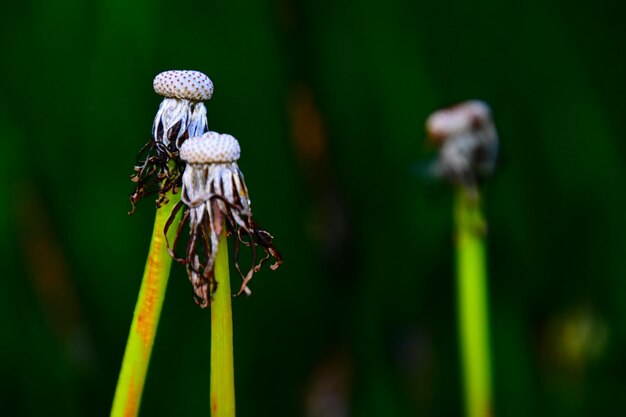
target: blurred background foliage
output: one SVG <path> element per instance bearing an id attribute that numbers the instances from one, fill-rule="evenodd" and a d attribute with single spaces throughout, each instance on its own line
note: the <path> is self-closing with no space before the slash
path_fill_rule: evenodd
<path id="1" fill-rule="evenodd" d="M 143 202 L 134 216 L 128 217 L 131 170 L 137 150 L 147 141 L 160 98 L 152 90 L 152 78 L 167 69 L 197 69 L 209 75 L 217 88 L 208 106 L 209 128 L 237 136 L 242 146 L 241 166 L 250 188 L 256 219 L 273 233 L 286 262 L 275 274 L 266 269 L 252 281 L 253 297 L 234 299 L 237 406 L 239 416 L 460 416 L 462 411 L 452 256 L 451 191 L 421 174 L 433 151 L 425 145 L 423 122 L 431 110 L 473 97 L 491 104 L 502 142 L 499 171 L 483 189 L 490 229 L 489 256 L 496 416 L 618 416 L 626 386 L 626 270 L 625 73 L 623 16 L 616 1 L 373 1 L 285 0 L 265 1 L 32 0 L 2 2 L 0 9 L 1 102 L 0 231 L 3 270 L 0 285 L 0 397 L 3 416 L 85 416 L 108 415 L 147 250 L 154 213 L 151 201 Z M 196 307 L 182 266 L 173 268 L 142 406 L 143 416 L 208 415 L 210 313 Z"/>

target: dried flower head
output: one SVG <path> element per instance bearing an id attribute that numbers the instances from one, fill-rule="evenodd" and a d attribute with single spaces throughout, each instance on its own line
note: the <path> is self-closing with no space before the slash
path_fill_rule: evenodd
<path id="1" fill-rule="evenodd" d="M 426 121 L 426 128 L 429 139 L 440 148 L 439 158 L 435 168 L 436 174 L 443 176 L 456 185 L 461 185 L 472 190 L 476 185 L 477 177 L 485 176 L 491 174 L 494 170 L 498 149 L 498 136 L 491 115 L 490 107 L 482 101 L 473 100 L 464 102 L 451 107 L 434 112 Z"/>
<path id="2" fill-rule="evenodd" d="M 155 118 L 152 131 L 152 138 L 139 152 L 138 161 L 131 178 L 137 185 L 135 191 L 130 197 L 133 212 L 137 201 L 146 195 L 158 193 L 156 203 L 158 207 L 167 202 L 166 193 L 171 190 L 175 191 L 180 184 L 180 178 L 184 166 L 179 158 L 179 149 L 183 142 L 190 137 L 202 135 L 208 130 L 206 112 L 203 101 L 210 99 L 213 93 L 213 85 L 209 77 L 198 71 L 179 70 L 162 72 L 156 76 L 153 83 L 154 91 L 164 97 Z"/>
<path id="3" fill-rule="evenodd" d="M 180 146 L 180 158 L 187 163 L 182 178 L 182 188 L 181 201 L 172 214 L 166 226 L 166 234 L 182 204 L 186 206 L 173 243 L 169 253 L 179 262 L 185 265 L 190 279 L 193 285 L 196 302 L 203 308 L 210 304 L 211 294 L 217 289 L 213 271 L 220 233 L 225 224 L 227 234 L 234 237 L 234 259 L 235 267 L 243 279 L 238 295 L 244 292 L 249 295 L 252 291 L 246 286 L 252 277 L 271 256 L 277 261 L 269 268 L 276 269 L 282 262 L 281 256 L 272 243 L 273 237 L 253 221 L 248 193 L 244 178 L 237 164 L 240 154 L 239 142 L 231 135 L 208 132 L 201 136 L 188 139 Z M 239 264 L 239 244 L 252 248 L 252 262 L 250 268 L 243 274 Z M 187 223 L 190 228 L 185 258 L 178 258 L 174 253 L 183 228 Z M 259 261 L 257 251 L 259 247 L 264 251 L 264 255 Z"/>

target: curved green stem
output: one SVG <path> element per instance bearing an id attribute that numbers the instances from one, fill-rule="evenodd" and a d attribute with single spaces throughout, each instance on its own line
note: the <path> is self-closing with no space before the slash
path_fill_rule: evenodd
<path id="1" fill-rule="evenodd" d="M 235 409 L 234 371 L 233 356 L 233 341 L 231 296 L 227 240 L 226 235 L 223 231 L 220 236 L 215 265 L 215 278 L 217 282 L 217 288 L 211 303 L 211 355 L 210 388 L 211 417 L 235 417 Z"/>
<path id="2" fill-rule="evenodd" d="M 111 417 L 133 417 L 138 415 L 144 384 L 164 298 L 172 260 L 168 253 L 164 233 L 165 224 L 173 209 L 180 199 L 180 194 L 173 195 L 169 194 L 170 200 L 168 204 L 157 210 L 155 220 L 150 247 L 138 298 L 135 309 L 120 373 L 111 412 Z M 168 238 L 172 242 L 176 231 L 176 226 L 169 229 Z"/>
<path id="3" fill-rule="evenodd" d="M 459 327 L 462 357 L 466 411 L 467 417 L 487 417 L 492 415 L 491 374 L 489 343 L 487 279 L 485 243 L 486 224 L 482 215 L 478 193 L 459 188 L 456 195 L 455 216 L 457 230 L 456 243 Z"/>

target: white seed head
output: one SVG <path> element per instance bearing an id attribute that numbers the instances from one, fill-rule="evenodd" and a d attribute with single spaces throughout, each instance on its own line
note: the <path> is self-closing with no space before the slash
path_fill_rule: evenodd
<path id="1" fill-rule="evenodd" d="M 430 115 L 426 122 L 426 129 L 429 137 L 436 142 L 441 142 L 450 137 L 474 131 L 483 129 L 492 123 L 491 118 L 491 112 L 489 107 L 486 103 L 476 100 L 461 103 L 452 107 L 437 111 Z"/>
<path id="2" fill-rule="evenodd" d="M 498 135 L 492 119 L 489 106 L 482 101 L 472 100 L 435 112 L 427 119 L 426 126 L 428 137 L 440 148 L 439 157 L 433 171 L 438 175 L 445 177 L 454 184 L 464 186 L 468 188 L 475 188 L 479 178 L 490 175 L 495 167 L 498 151 Z"/>
<path id="3" fill-rule="evenodd" d="M 210 131 L 200 136 L 187 139 L 180 147 L 180 158 L 185 161 L 192 164 L 215 163 L 225 163 L 234 162 L 238 160 L 240 156 L 240 147 L 238 142 L 233 136 Z"/>
<path id="4" fill-rule="evenodd" d="M 186 70 L 174 70 L 162 72 L 156 76 L 153 82 L 154 91 L 161 96 L 199 102 L 207 100 L 211 98 L 213 93 L 213 84 L 209 77 L 201 72 Z"/>

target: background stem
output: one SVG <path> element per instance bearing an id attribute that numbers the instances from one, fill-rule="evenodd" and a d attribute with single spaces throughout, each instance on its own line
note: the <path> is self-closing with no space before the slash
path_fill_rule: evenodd
<path id="1" fill-rule="evenodd" d="M 466 413 L 467 417 L 486 417 L 492 415 L 491 376 L 489 341 L 487 281 L 485 243 L 486 225 L 481 212 L 480 201 L 477 193 L 471 193 L 460 187 L 456 192 L 455 215 L 457 230 L 457 271 L 459 327 L 462 356 Z"/>
<path id="2" fill-rule="evenodd" d="M 215 278 L 218 285 L 211 304 L 211 361 L 210 384 L 211 417 L 235 417 L 235 410 L 234 370 L 233 359 L 233 338 L 231 300 L 232 296 L 230 285 L 228 253 L 226 234 L 221 232 L 215 266 Z"/>
<path id="3" fill-rule="evenodd" d="M 169 193 L 170 202 L 157 210 L 149 251 L 139 294 L 134 313 L 111 412 L 111 417 L 132 417 L 138 415 L 145 380 L 169 276 L 171 263 L 171 258 L 168 253 L 165 238 L 163 233 L 165 224 L 173 209 L 180 199 L 180 194 L 173 195 Z M 168 234 L 168 238 L 171 243 L 176 232 L 176 227 L 171 227 Z"/>

